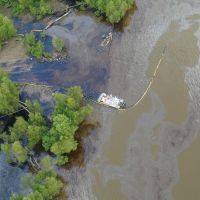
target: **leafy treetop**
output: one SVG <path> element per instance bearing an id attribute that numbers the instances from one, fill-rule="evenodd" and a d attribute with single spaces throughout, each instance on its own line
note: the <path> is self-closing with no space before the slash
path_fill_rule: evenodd
<path id="1" fill-rule="evenodd" d="M 14 36 L 16 32 L 16 30 L 13 23 L 8 17 L 4 16 L 1 13 L 0 15 L 0 49 L 1 47 L 3 42 L 4 42 Z"/>
<path id="2" fill-rule="evenodd" d="M 51 13 L 51 9 L 49 5 L 47 0 L 0 0 L 0 5 L 3 5 L 11 7 L 14 15 L 19 15 L 25 13 L 31 13 L 36 19 L 40 19 L 46 15 Z"/>
<path id="3" fill-rule="evenodd" d="M 78 86 L 74 86 L 68 90 L 67 94 L 56 93 L 54 94 L 55 102 L 55 106 L 54 111 L 52 117 L 52 125 L 48 133 L 44 135 L 43 140 L 43 145 L 46 150 L 50 150 L 53 153 L 57 155 L 58 164 L 63 164 L 68 160 L 65 154 L 69 153 L 77 148 L 77 142 L 74 137 L 75 133 L 83 120 L 92 112 L 92 108 L 88 105 L 84 106 L 81 105 L 81 101 L 83 97 L 82 89 Z"/>
<path id="4" fill-rule="evenodd" d="M 0 70 L 0 114 L 8 114 L 12 112 L 14 112 L 18 109 L 19 103 L 18 104 L 19 98 L 19 91 L 16 85 L 9 79 L 7 74 L 4 71 Z"/>
<path id="5" fill-rule="evenodd" d="M 81 0 L 81 3 L 85 3 L 85 5 L 89 6 L 89 7 L 97 9 L 96 15 L 104 14 L 107 18 L 110 23 L 116 23 L 120 21 L 124 16 L 126 14 L 127 10 L 131 8 L 132 5 L 133 7 L 134 1 L 135 0 Z"/>

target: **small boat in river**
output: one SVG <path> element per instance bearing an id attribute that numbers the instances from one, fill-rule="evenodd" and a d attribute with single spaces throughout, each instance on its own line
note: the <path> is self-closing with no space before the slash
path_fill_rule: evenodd
<path id="1" fill-rule="evenodd" d="M 124 100 L 119 98 L 115 96 L 110 95 L 112 94 L 109 95 L 105 93 L 103 93 L 99 96 L 98 101 L 98 103 L 111 107 L 118 109 L 122 109 L 126 107 L 125 101 Z"/>

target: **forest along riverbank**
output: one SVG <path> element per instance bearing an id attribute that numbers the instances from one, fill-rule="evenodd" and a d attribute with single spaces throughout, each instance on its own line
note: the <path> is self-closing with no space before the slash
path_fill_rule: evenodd
<path id="1" fill-rule="evenodd" d="M 110 53 L 111 65 L 111 75 L 109 81 L 108 91 L 114 94 L 125 98 L 129 104 L 136 102 L 145 89 L 157 63 L 165 46 L 167 46 L 165 57 L 161 65 L 150 92 L 136 109 L 120 112 L 116 112 L 106 108 L 100 108 L 99 112 L 101 113 L 103 126 L 98 133 L 91 136 L 86 140 L 86 149 L 92 149 L 92 156 L 86 151 L 90 156 L 86 156 L 87 162 L 85 169 L 74 168 L 69 176 L 72 180 L 68 186 L 68 190 L 70 194 L 70 199 L 99 199 L 109 200 L 113 198 L 120 200 L 125 199 L 156 200 L 173 199 L 177 200 L 182 199 L 182 191 L 188 186 L 191 192 L 195 190 L 198 186 L 194 181 L 192 184 L 188 178 L 182 179 L 181 176 L 185 176 L 185 169 L 191 171 L 190 165 L 195 165 L 197 158 L 190 153 L 190 158 L 193 162 L 185 165 L 187 158 L 179 160 L 179 153 L 188 147 L 193 144 L 199 132 L 199 123 L 200 118 L 199 113 L 199 52 L 199 26 L 200 22 L 199 17 L 200 7 L 197 1 L 186 1 L 172 0 L 167 3 L 163 0 L 155 2 L 153 1 L 144 1 L 136 2 L 138 9 L 135 13 L 129 25 L 125 30 L 122 36 L 113 40 Z M 196 177 L 198 172 L 196 168 Z M 179 169 L 181 173 L 179 177 Z"/>
<path id="2" fill-rule="evenodd" d="M 17 82 L 33 82 L 37 84 L 44 84 L 51 85 L 57 89 L 68 87 L 72 85 L 81 85 L 86 95 L 97 97 L 101 92 L 106 91 L 106 86 L 109 73 L 109 58 L 108 56 L 109 46 L 101 46 L 101 43 L 104 39 L 112 30 L 112 26 L 111 26 L 95 21 L 95 17 L 84 14 L 73 14 L 73 12 L 71 17 L 64 19 L 60 23 L 55 25 L 57 28 L 53 26 L 48 30 L 47 34 L 54 36 L 59 36 L 65 41 L 65 45 L 68 50 L 68 55 L 66 60 L 48 61 L 37 60 L 31 57 L 25 55 L 23 40 L 17 41 L 15 37 L 0 53 L 0 64 L 5 70 L 9 72 L 11 79 Z M 8 200 L 12 192 L 17 192 L 24 190 L 20 185 L 20 176 L 27 170 L 14 170 L 17 168 L 6 165 L 4 156 L 1 153 L 0 166 L 0 178 L 1 182 L 0 197 L 4 200 Z M 27 86 L 22 88 L 22 97 L 29 97 L 33 100 L 39 100 L 42 104 L 46 114 L 51 113 L 52 105 L 52 92 L 50 89 L 40 86 L 33 86 Z M 24 32 L 28 32 L 31 28 L 39 26 L 40 28 L 40 23 L 29 22 L 25 22 L 22 20 L 16 19 L 15 21 L 20 31 Z M 13 177 L 19 177 L 16 181 L 12 181 Z M 10 177 L 10 172 L 12 169 L 12 177 Z M 46 43 L 50 42 L 49 37 Z M 57 29 L 56 33 L 52 31 Z M 9 48 L 13 49 L 10 52 Z"/>

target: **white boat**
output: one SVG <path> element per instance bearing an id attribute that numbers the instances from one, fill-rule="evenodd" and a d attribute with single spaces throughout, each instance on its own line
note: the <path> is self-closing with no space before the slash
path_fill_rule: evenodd
<path id="1" fill-rule="evenodd" d="M 123 99 L 121 99 L 115 96 L 110 95 L 112 94 L 109 95 L 105 93 L 103 93 L 99 96 L 98 101 L 100 104 L 104 104 L 104 105 L 118 109 L 123 108 L 125 108 L 126 105 Z"/>

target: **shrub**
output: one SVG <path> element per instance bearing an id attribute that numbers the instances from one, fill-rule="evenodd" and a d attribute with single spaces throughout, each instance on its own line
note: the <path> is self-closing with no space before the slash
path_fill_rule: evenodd
<path id="1" fill-rule="evenodd" d="M 16 32 L 16 30 L 14 26 L 12 21 L 7 17 L 0 14 L 0 49 L 1 47 L 3 42 L 4 42 L 14 36 Z"/>
<path id="2" fill-rule="evenodd" d="M 51 13 L 51 9 L 47 1 L 48 0 L 0 0 L 0 5 L 3 5 L 11 7 L 14 15 L 19 15 L 23 13 L 29 13 L 34 16 L 38 20 L 42 18 L 46 15 Z"/>
<path id="3" fill-rule="evenodd" d="M 7 137 L 2 137 L 7 144 L 3 144 L 1 145 L 1 149 L 6 155 L 8 161 L 11 162 L 16 162 L 20 164 L 25 162 L 27 158 L 27 154 L 30 154 L 33 149 L 34 149 L 35 145 L 39 143 L 42 139 L 42 135 L 45 134 L 48 129 L 47 126 L 46 121 L 43 116 L 42 114 L 42 110 L 41 109 L 37 103 L 33 104 L 29 102 L 25 103 L 30 111 L 29 117 L 27 121 L 25 120 L 21 117 L 17 117 L 15 122 L 12 127 L 9 128 L 7 135 Z M 2 134 L 3 136 L 6 134 Z"/>
<path id="4" fill-rule="evenodd" d="M 28 183 L 29 184 L 25 186 L 27 187 L 28 186 L 31 190 L 31 192 L 25 196 L 24 195 L 13 193 L 10 199 L 11 200 L 51 200 L 58 196 L 63 186 L 63 184 L 58 178 L 56 173 L 52 170 L 49 171 L 45 170 L 40 170 L 34 176 L 30 174 L 28 174 L 22 178 L 22 182 Z"/>
<path id="5" fill-rule="evenodd" d="M 104 14 L 107 18 L 110 23 L 116 23 L 120 21 L 124 16 L 126 14 L 127 10 L 131 8 L 132 5 L 133 7 L 134 0 L 81 0 L 86 6 L 97 9 L 98 12 L 96 12 L 97 16 L 99 14 Z"/>
<path id="6" fill-rule="evenodd" d="M 26 161 L 27 157 L 27 150 L 23 147 L 19 141 L 14 141 L 16 142 L 12 143 L 11 148 L 11 152 L 14 156 L 18 163 L 24 163 Z"/>
<path id="7" fill-rule="evenodd" d="M 41 41 L 37 41 L 33 32 L 26 34 L 24 39 L 24 43 L 28 53 L 37 58 L 38 59 L 42 58 L 42 57 L 44 53 L 44 45 Z"/>
<path id="8" fill-rule="evenodd" d="M 55 101 L 55 107 L 51 119 L 47 120 L 43 115 L 43 111 L 39 103 L 33 103 L 27 100 L 25 104 L 29 113 L 28 118 L 16 117 L 15 122 L 2 133 L 0 134 L 0 138 L 5 143 L 1 143 L 1 149 L 6 155 L 7 162 L 14 162 L 20 164 L 27 161 L 28 156 L 33 156 L 33 151 L 36 145 L 42 142 L 43 146 L 47 152 L 49 150 L 56 155 L 56 164 L 62 165 L 65 164 L 68 160 L 67 154 L 76 149 L 78 144 L 74 137 L 77 129 L 86 117 L 92 112 L 92 108 L 88 105 L 84 106 L 82 104 L 83 93 L 79 86 L 76 86 L 69 88 L 67 94 L 55 93 L 54 97 Z M 56 198 L 59 194 L 64 184 L 59 180 L 57 175 L 53 170 L 53 163 L 55 163 L 55 159 L 45 156 L 41 162 L 41 167 L 39 171 L 33 175 L 29 174 L 28 176 L 24 177 L 23 181 L 30 191 L 25 196 L 21 194 L 12 194 L 9 200 L 51 200 Z M 15 84 L 10 81 L 4 72 L 0 71 L 0 108 L 6 113 L 9 111 L 3 105 L 9 103 L 5 106 L 12 110 L 18 106 L 19 91 Z M 35 41 L 33 35 L 26 38 L 27 43 L 34 44 Z M 16 99 L 13 102 L 9 100 Z"/>
<path id="9" fill-rule="evenodd" d="M 53 44 L 54 49 L 58 52 L 62 52 L 62 51 L 64 47 L 64 41 L 60 38 L 53 38 L 52 42 Z"/>
<path id="10" fill-rule="evenodd" d="M 55 101 L 55 106 L 52 118 L 52 124 L 51 128 L 48 133 L 43 136 L 43 145 L 46 150 L 49 150 L 57 156 L 57 163 L 61 165 L 68 161 L 68 160 L 65 154 L 70 152 L 76 150 L 77 146 L 77 142 L 74 137 L 75 133 L 83 120 L 92 112 L 92 108 L 88 105 L 84 106 L 81 106 L 81 102 L 83 95 L 81 88 L 76 86 L 70 88 L 66 94 L 57 93 L 54 95 Z"/>
<path id="11" fill-rule="evenodd" d="M 6 73 L 1 70 L 0 71 L 0 114 L 8 114 L 14 112 L 18 109 L 19 91 L 17 87 L 8 77 Z"/>
<path id="12" fill-rule="evenodd" d="M 92 111 L 92 108 L 88 105 L 82 107 L 81 103 L 83 96 L 81 88 L 77 86 L 68 89 L 67 94 L 56 93 L 54 96 L 55 100 L 55 106 L 51 121 L 50 128 L 47 124 L 47 120 L 43 117 L 43 112 L 39 104 L 37 103 L 26 102 L 26 105 L 29 111 L 29 117 L 27 121 L 21 117 L 17 117 L 15 122 L 11 128 L 5 133 L 0 134 L 0 138 L 4 140 L 5 144 L 1 144 L 1 149 L 6 153 L 8 161 L 16 161 L 20 164 L 25 162 L 28 154 L 30 155 L 32 151 L 37 144 L 42 141 L 43 146 L 47 152 L 49 150 L 57 156 L 57 164 L 62 165 L 68 161 L 66 154 L 70 153 L 72 151 L 76 150 L 78 144 L 74 136 L 81 123 Z"/>

